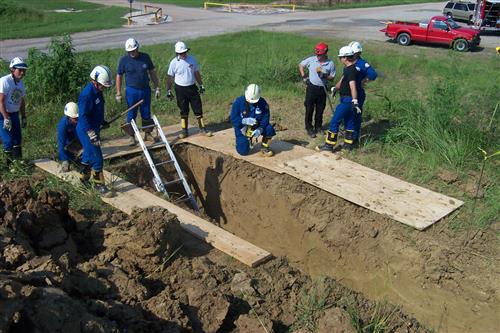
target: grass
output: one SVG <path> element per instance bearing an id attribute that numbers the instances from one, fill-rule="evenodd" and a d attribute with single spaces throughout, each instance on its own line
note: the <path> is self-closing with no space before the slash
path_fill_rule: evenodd
<path id="1" fill-rule="evenodd" d="M 463 185 L 477 181 L 483 157 L 478 147 L 492 153 L 500 148 L 499 113 L 493 113 L 499 97 L 500 85 L 495 74 L 499 69 L 498 56 L 487 52 L 459 53 L 440 47 L 404 47 L 386 42 L 369 42 L 364 45 L 364 56 L 379 72 L 380 78 L 368 85 L 364 116 L 364 122 L 370 125 L 363 128 L 364 142 L 360 150 L 350 154 L 349 158 L 381 171 L 458 198 L 467 202 L 453 222 L 453 228 L 460 230 L 478 226 L 483 227 L 491 224 L 500 213 L 499 172 L 498 156 L 489 160 L 485 167 L 484 184 L 484 197 L 477 200 L 475 211 L 472 215 L 473 198 L 464 193 Z M 299 78 L 297 67 L 298 62 L 310 54 L 316 39 L 291 34 L 250 31 L 187 41 L 192 53 L 199 61 L 207 92 L 203 99 L 204 114 L 209 125 L 223 124 L 228 117 L 232 101 L 243 92 L 246 85 L 255 82 L 262 86 L 264 96 L 270 104 L 272 119 L 289 129 L 278 133 L 279 139 L 309 142 L 303 130 L 303 109 L 304 87 Z M 24 132 L 25 151 L 28 158 L 56 155 L 55 131 L 46 130 L 54 127 L 63 112 L 64 102 L 35 105 L 27 92 L 29 128 Z M 164 125 L 180 122 L 176 104 L 165 99 L 165 73 L 169 62 L 174 55 L 172 43 L 151 46 L 144 46 L 141 50 L 150 54 L 161 76 L 163 99 L 152 102 L 152 110 Z M 88 72 L 98 63 L 107 64 L 114 72 L 123 49 L 81 53 L 77 56 L 92 60 Z M 107 115 L 124 110 L 126 105 L 118 105 L 114 99 L 114 90 L 106 92 Z M 437 173 L 443 169 L 456 173 L 459 179 L 458 183 L 448 184 L 438 178 Z M 349 41 L 326 39 L 333 52 Z M 103 133 L 106 137 L 121 136 L 118 126 L 114 126 Z M 324 122 L 330 121 L 331 111 L 325 110 Z M 311 148 L 320 143 L 321 137 L 308 144 Z M 5 73 L 7 67 L 3 63 L 0 73 Z M 338 60 L 334 59 L 340 73 Z"/>
<path id="2" fill-rule="evenodd" d="M 353 297 L 348 297 L 342 300 L 342 307 L 345 308 L 351 319 L 351 324 L 357 333 L 381 333 L 393 331 L 393 322 L 396 317 L 395 315 L 399 309 L 385 301 L 376 302 L 371 312 L 370 318 L 362 318 L 361 314 L 362 312 Z"/>
<path id="3" fill-rule="evenodd" d="M 115 28 L 123 25 L 126 21 L 121 17 L 129 11 L 126 7 L 110 7 L 77 0 L 27 0 L 20 2 L 9 0 L 0 0 L 0 39 L 56 36 L 65 33 L 72 33 L 86 31 Z M 66 8 L 73 8 L 82 12 L 76 12 L 58 13 L 53 10 L 58 9 L 64 9 Z"/>
<path id="4" fill-rule="evenodd" d="M 310 332 L 317 332 L 317 326 L 318 316 L 324 311 L 328 304 L 327 303 L 330 291 L 320 280 L 313 282 L 312 287 L 308 290 L 303 290 L 300 298 L 296 307 L 296 319 L 290 329 L 291 331 L 302 330 Z"/>

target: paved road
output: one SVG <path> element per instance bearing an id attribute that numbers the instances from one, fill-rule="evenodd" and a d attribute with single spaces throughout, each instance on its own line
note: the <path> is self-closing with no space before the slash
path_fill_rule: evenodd
<path id="1" fill-rule="evenodd" d="M 106 49 L 123 47 L 124 41 L 132 35 L 144 45 L 176 41 L 180 39 L 187 40 L 198 37 L 207 36 L 258 28 L 270 31 L 284 31 L 319 36 L 332 35 L 338 38 L 353 39 L 362 41 L 371 40 L 386 40 L 385 36 L 377 30 L 384 26 L 379 22 L 391 19 L 414 20 L 421 20 L 440 13 L 445 3 L 427 3 L 421 4 L 371 8 L 348 9 L 325 11 L 300 11 L 281 14 L 261 15 L 222 12 L 195 8 L 188 8 L 169 5 L 162 5 L 163 11 L 171 17 L 173 21 L 158 25 L 125 27 L 113 29 L 71 34 L 77 51 Z M 0 41 L 0 57 L 4 59 L 10 59 L 15 56 L 26 56 L 28 49 L 33 47 L 45 50 L 51 38 L 35 38 Z M 482 47 L 495 47 L 498 42 L 498 37 L 483 37 Z M 123 0 L 106 0 L 105 4 L 127 6 L 127 2 Z M 134 8 L 142 8 L 144 2 L 134 2 Z M 103 0 L 89 0 L 101 4 Z"/>

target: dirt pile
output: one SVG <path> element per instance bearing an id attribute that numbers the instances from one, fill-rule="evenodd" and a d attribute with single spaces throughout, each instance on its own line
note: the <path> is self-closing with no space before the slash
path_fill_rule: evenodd
<path id="1" fill-rule="evenodd" d="M 333 332 L 335 327 L 343 327 L 345 332 L 354 331 L 353 325 L 369 326 L 375 312 L 381 312 L 379 305 L 369 302 L 359 294 L 351 292 L 331 279 L 315 281 L 288 265 L 285 259 L 278 258 L 256 269 L 243 266 L 182 231 L 176 218 L 165 210 L 154 208 L 136 212 L 130 217 L 118 212 L 89 218 L 69 208 L 67 193 L 44 189 L 36 192 L 26 180 L 0 184 L 0 332 L 257 332 L 265 329 L 269 332 L 308 331 Z M 384 312 L 387 331 L 415 332 L 423 330 L 416 321 L 405 316 L 398 308 L 391 307 Z"/>

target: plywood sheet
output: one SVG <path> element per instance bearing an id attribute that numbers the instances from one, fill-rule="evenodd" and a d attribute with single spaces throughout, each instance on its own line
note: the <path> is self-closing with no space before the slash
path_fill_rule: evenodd
<path id="1" fill-rule="evenodd" d="M 462 201 L 437 193 L 366 167 L 331 153 L 320 153 L 300 146 L 278 141 L 273 141 L 271 147 L 277 154 L 273 158 L 264 157 L 257 153 L 260 146 L 254 147 L 255 153 L 248 156 L 241 156 L 235 151 L 234 129 L 230 129 L 215 133 L 213 137 L 189 137 L 183 141 L 230 155 L 276 172 L 288 174 L 356 204 L 381 214 L 387 215 L 395 220 L 420 230 L 424 229 L 446 216 L 462 205 Z"/>
<path id="2" fill-rule="evenodd" d="M 129 215 L 135 207 L 140 208 L 155 206 L 163 207 L 178 217 L 182 228 L 199 238 L 205 241 L 221 251 L 231 256 L 249 266 L 254 267 L 266 261 L 272 257 L 270 253 L 222 229 L 192 213 L 181 208 L 110 173 L 105 171 L 106 183 L 111 183 L 116 192 L 116 196 L 112 198 L 102 198 L 103 201 L 123 211 Z M 59 170 L 59 166 L 55 161 L 44 159 L 35 161 L 34 162 L 36 166 L 60 178 L 73 183 L 79 183 L 77 172 L 61 173 Z"/>

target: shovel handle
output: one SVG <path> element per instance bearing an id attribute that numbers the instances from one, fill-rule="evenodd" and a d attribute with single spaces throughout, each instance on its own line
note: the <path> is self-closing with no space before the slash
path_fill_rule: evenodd
<path id="1" fill-rule="evenodd" d="M 144 99 L 142 99 L 130 107 L 126 110 L 108 120 L 109 125 L 110 124 L 118 119 L 127 113 L 131 110 L 137 107 L 143 103 L 144 103 Z"/>

